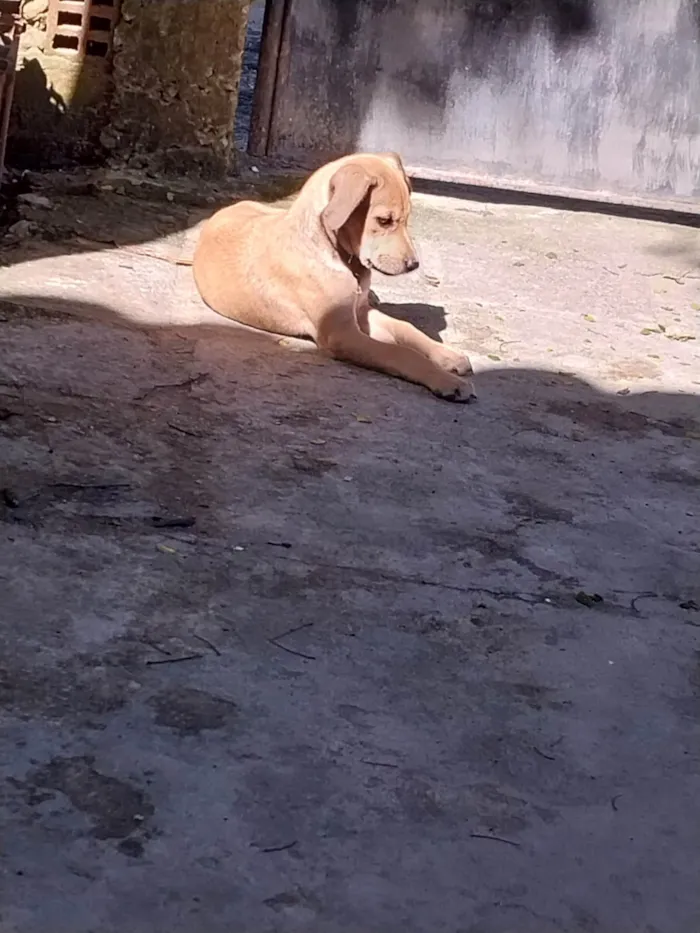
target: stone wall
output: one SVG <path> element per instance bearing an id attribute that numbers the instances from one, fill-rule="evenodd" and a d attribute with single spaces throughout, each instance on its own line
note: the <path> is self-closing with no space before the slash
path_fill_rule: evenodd
<path id="1" fill-rule="evenodd" d="M 39 168 L 81 162 L 99 163 L 106 160 L 156 172 L 221 174 L 230 168 L 233 156 L 233 131 L 249 0 L 122 0 L 120 12 L 117 0 L 85 0 L 84 28 L 70 25 L 72 13 L 62 14 L 64 35 L 56 41 L 57 19 L 63 0 L 25 0 L 22 12 L 27 25 L 22 41 L 8 157 L 10 164 Z M 91 44 L 90 25 L 104 23 L 103 6 L 113 9 L 115 28 Z M 75 10 L 75 4 L 65 4 L 65 10 Z"/>
<path id="2" fill-rule="evenodd" d="M 216 174 L 226 170 L 233 155 L 233 133 L 249 0 L 123 0 L 122 17 L 116 36 L 114 67 L 115 90 L 110 125 L 103 138 L 113 153 L 136 167 L 168 172 Z"/>

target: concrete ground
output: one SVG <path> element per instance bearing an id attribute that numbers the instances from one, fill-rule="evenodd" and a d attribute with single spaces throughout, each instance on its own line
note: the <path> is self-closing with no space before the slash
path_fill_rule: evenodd
<path id="1" fill-rule="evenodd" d="M 700 314 L 700 246 L 696 230 L 599 216 L 417 197 L 414 230 L 423 252 L 423 273 L 375 285 L 389 308 L 471 353 L 481 401 L 473 407 L 452 407 L 417 387 L 327 360 L 306 344 L 257 335 L 228 324 L 201 307 L 185 265 L 202 212 L 99 193 L 33 199 L 28 219 L 5 241 L 0 272 L 1 589 L 0 722 L 0 927 L 4 933 L 263 933 L 301 931 L 332 933 L 696 933 L 700 926 Z"/>

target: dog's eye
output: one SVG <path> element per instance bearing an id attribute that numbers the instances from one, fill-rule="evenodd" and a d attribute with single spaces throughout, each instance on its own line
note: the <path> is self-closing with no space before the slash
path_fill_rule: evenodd
<path id="1" fill-rule="evenodd" d="M 378 223 L 381 227 L 390 227 L 393 222 L 393 218 L 390 216 L 384 216 L 376 218 Z"/>

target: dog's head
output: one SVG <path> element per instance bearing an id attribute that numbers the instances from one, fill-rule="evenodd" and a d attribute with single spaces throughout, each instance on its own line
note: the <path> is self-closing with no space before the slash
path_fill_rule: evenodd
<path id="1" fill-rule="evenodd" d="M 388 275 L 398 275 L 416 269 L 419 264 L 415 249 L 408 231 L 411 187 L 400 158 L 394 153 L 379 155 L 358 155 L 344 162 L 331 177 L 329 187 L 329 200 L 321 215 L 322 225 L 334 246 L 351 257 L 356 257 L 364 266 Z"/>

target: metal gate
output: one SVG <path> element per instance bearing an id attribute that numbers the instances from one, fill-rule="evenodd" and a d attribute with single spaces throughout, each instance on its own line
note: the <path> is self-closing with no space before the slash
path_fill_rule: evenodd
<path id="1" fill-rule="evenodd" d="M 670 201 L 697 208 L 700 204 L 700 0 L 268 0 L 251 135 L 253 154 L 288 158 L 310 164 L 357 149 L 400 151 L 416 174 L 483 184 L 626 200 Z"/>

